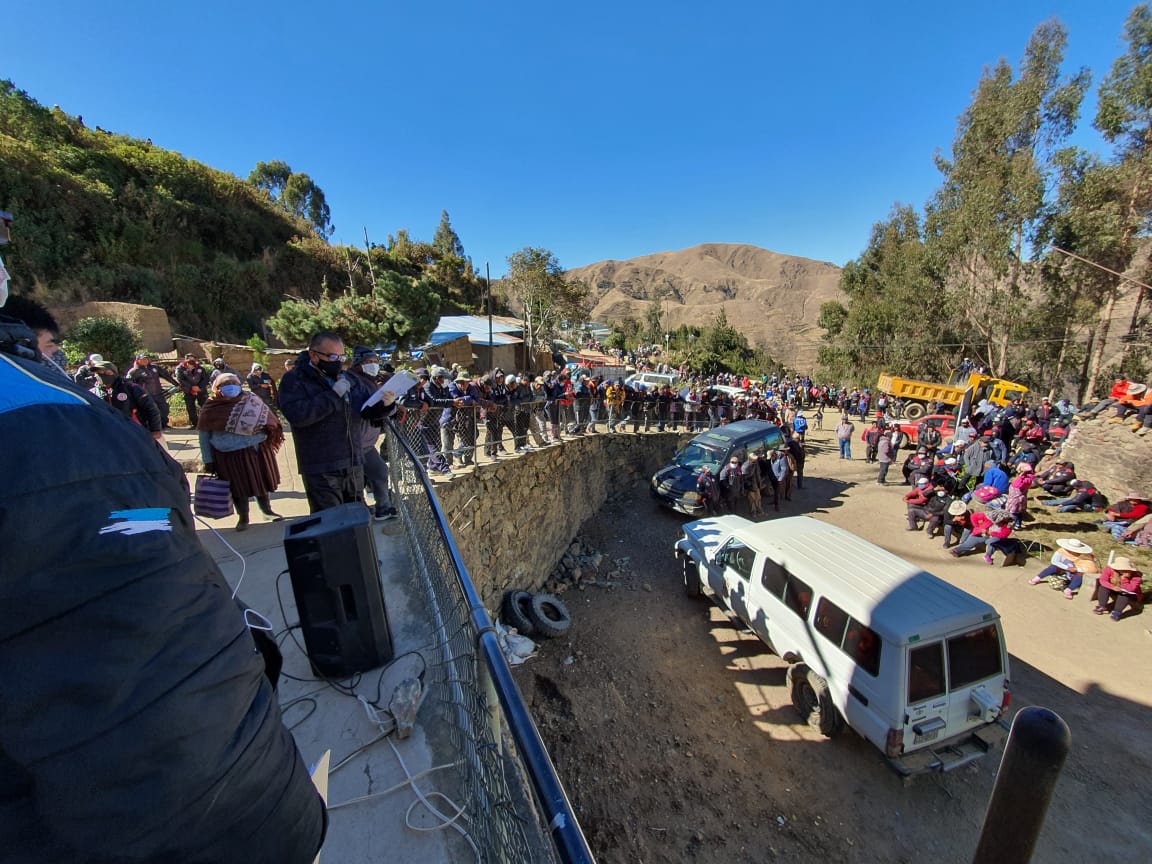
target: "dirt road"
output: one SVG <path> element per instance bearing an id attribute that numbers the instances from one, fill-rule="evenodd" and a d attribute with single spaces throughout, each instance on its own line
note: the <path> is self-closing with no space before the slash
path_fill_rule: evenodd
<path id="1" fill-rule="evenodd" d="M 784 686 L 785 665 L 708 603 L 685 597 L 671 548 L 684 518 L 655 506 L 641 486 L 586 524 L 581 537 L 606 557 L 602 568 L 620 571 L 614 587 L 587 587 L 564 594 L 575 622 L 566 639 L 543 643 L 540 654 L 515 672 L 599 861 L 606 862 L 902 862 L 971 860 L 1000 754 L 950 775 L 921 777 L 906 789 L 871 745 L 850 732 L 829 741 L 799 722 Z M 829 433 L 813 432 L 806 483 L 783 515 L 809 514 L 853 531 L 991 602 L 1002 615 L 1011 659 L 1013 710 L 1034 703 L 1056 710 L 1072 728 L 1073 750 L 1063 774 L 1034 860 L 1048 862 L 1152 860 L 1152 825 L 1147 817 L 1152 781 L 1152 613 L 1116 622 L 1092 615 L 1087 597 L 1068 602 L 1045 586 L 1030 587 L 1026 580 L 1045 564 L 1034 558 L 1023 568 L 987 567 L 979 556 L 955 561 L 921 533 L 904 532 L 902 486 L 875 486 L 873 465 L 839 460 Z M 1109 814 L 1113 831 L 1096 833 L 1103 814 Z"/>

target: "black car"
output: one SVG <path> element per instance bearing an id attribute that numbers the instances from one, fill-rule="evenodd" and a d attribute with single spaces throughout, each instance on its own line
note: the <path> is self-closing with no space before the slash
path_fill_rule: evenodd
<path id="1" fill-rule="evenodd" d="M 701 468 L 707 466 L 713 475 L 717 475 L 732 456 L 744 459 L 749 452 L 765 453 L 785 447 L 784 433 L 776 424 L 760 420 L 742 420 L 708 430 L 698 435 L 674 455 L 672 461 L 654 474 L 650 484 L 650 492 L 661 503 L 687 515 L 697 516 L 704 512 L 697 490 L 697 480 Z"/>

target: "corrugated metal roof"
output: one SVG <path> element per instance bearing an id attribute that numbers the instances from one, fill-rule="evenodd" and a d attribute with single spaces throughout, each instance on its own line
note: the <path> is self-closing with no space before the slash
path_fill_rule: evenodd
<path id="1" fill-rule="evenodd" d="M 487 316 L 444 316 L 440 320 L 430 339 L 433 344 L 439 344 L 461 336 L 467 336 L 472 344 L 479 345 L 515 345 L 523 342 L 519 335 L 523 330 L 523 323 L 516 319 L 503 316 L 492 316 L 492 340 L 489 342 L 489 322 Z"/>

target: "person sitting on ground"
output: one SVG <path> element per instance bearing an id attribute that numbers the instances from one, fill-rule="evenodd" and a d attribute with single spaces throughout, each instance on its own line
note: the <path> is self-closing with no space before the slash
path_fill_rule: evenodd
<path id="1" fill-rule="evenodd" d="M 930 515 L 926 510 L 930 495 L 934 492 L 926 477 L 919 477 L 912 489 L 903 495 L 903 500 L 906 505 L 907 530 L 912 531 L 920 530 L 920 520 L 927 521 Z"/>
<path id="2" fill-rule="evenodd" d="M 1096 615 L 1109 613 L 1108 605 L 1112 603 L 1110 614 L 1111 620 L 1118 621 L 1130 603 L 1134 600 L 1138 603 L 1143 599 L 1143 575 L 1127 556 L 1117 556 L 1110 565 L 1104 568 L 1098 583 L 1096 595 L 1097 604 L 1093 611 Z"/>
<path id="3" fill-rule="evenodd" d="M 930 540 L 934 537 L 937 529 L 941 527 L 948 517 L 948 509 L 951 500 L 947 491 L 942 488 L 935 488 L 934 493 L 930 496 L 925 509 L 928 515 L 924 525 L 925 534 Z"/>
<path id="4" fill-rule="evenodd" d="M 236 531 L 246 531 L 249 525 L 249 499 L 255 497 L 261 511 L 274 522 L 283 518 L 271 509 L 270 494 L 278 489 L 280 478 L 276 455 L 285 438 L 281 424 L 269 408 L 257 395 L 243 392 L 239 377 L 231 373 L 222 373 L 211 386 L 211 396 L 200 413 L 197 427 L 204 469 L 227 481 L 238 518 Z"/>
<path id="5" fill-rule="evenodd" d="M 1108 419 L 1108 423 L 1123 423 L 1128 415 L 1136 413 L 1143 406 L 1152 403 L 1152 397 L 1146 384 L 1135 382 L 1130 382 L 1126 389 L 1125 395 L 1116 401 L 1111 407 L 1113 416 Z"/>
<path id="6" fill-rule="evenodd" d="M 1150 512 L 1148 499 L 1138 492 L 1133 491 L 1128 493 L 1125 499 L 1110 507 L 1105 510 L 1105 519 L 1098 524 L 1117 538 L 1121 536 L 1131 523 L 1141 518 Z"/>
<path id="7" fill-rule="evenodd" d="M 1129 383 L 1125 376 L 1116 376 L 1108 397 L 1099 401 L 1091 407 L 1085 407 L 1076 415 L 1077 419 L 1091 419 L 1126 396 Z"/>
<path id="8" fill-rule="evenodd" d="M 989 565 L 993 564 L 993 551 L 998 549 L 1006 554 L 1015 550 L 1015 541 L 1010 541 L 1013 519 L 1012 515 L 1002 510 L 993 510 L 986 512 L 972 512 L 972 531 L 968 538 L 949 551 L 953 557 L 960 557 L 968 554 L 981 546 L 985 546 L 984 560 Z"/>
<path id="9" fill-rule="evenodd" d="M 1017 467 L 1017 476 L 1013 478 L 1010 484 L 1005 505 L 1005 509 L 1014 516 L 1014 529 L 1019 530 L 1023 527 L 1022 522 L 1023 518 L 1027 513 L 1028 492 L 1033 484 L 1034 476 L 1031 464 L 1022 461 Z"/>
<path id="10" fill-rule="evenodd" d="M 971 513 L 966 503 L 962 500 L 956 499 L 949 504 L 947 510 L 947 517 L 943 522 L 943 549 L 949 549 L 952 544 L 952 538 L 955 534 L 959 536 L 957 543 L 962 543 L 971 535 L 972 525 Z"/>
<path id="11" fill-rule="evenodd" d="M 1072 488 L 1071 484 L 1076 479 L 1074 463 L 1064 460 L 1057 460 L 1045 471 L 1037 475 L 1037 481 L 1041 487 L 1047 494 L 1059 497 L 1068 495 Z"/>
<path id="12" fill-rule="evenodd" d="M 1085 575 L 1100 572 L 1093 554 L 1093 548 L 1076 538 L 1061 538 L 1056 540 L 1057 548 L 1050 560 L 1050 564 L 1029 580 L 1030 586 L 1046 582 L 1061 590 L 1066 599 L 1073 599 L 1082 584 Z"/>
<path id="13" fill-rule="evenodd" d="M 1119 539 L 1126 544 L 1145 547 L 1152 546 L 1152 513 L 1130 523 Z"/>

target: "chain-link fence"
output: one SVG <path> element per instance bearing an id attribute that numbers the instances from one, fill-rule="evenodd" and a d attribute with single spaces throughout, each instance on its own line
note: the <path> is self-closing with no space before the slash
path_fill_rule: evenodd
<path id="1" fill-rule="evenodd" d="M 421 462 L 394 424 L 389 423 L 387 441 L 394 500 L 404 521 L 411 554 L 426 595 L 439 657 L 429 666 L 428 696 L 437 706 L 459 758 L 457 768 L 464 799 L 469 802 L 469 831 L 484 862 L 589 862 L 593 860 L 543 744 L 516 687 L 491 622 L 469 578 Z"/>

